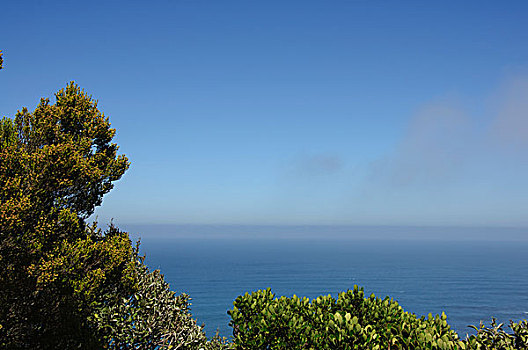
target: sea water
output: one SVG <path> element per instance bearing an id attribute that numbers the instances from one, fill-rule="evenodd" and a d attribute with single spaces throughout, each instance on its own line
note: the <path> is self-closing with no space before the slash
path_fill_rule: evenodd
<path id="1" fill-rule="evenodd" d="M 152 237 L 143 236 L 141 251 L 147 255 L 146 263 L 152 268 L 161 269 L 172 290 L 189 294 L 192 299 L 192 312 L 199 324 L 204 324 L 208 336 L 213 336 L 217 329 L 222 336 L 233 335 L 227 313 L 236 297 L 247 292 L 269 288 L 278 296 L 306 296 L 310 298 L 330 294 L 334 296 L 356 285 L 364 287 L 366 295 L 391 296 L 407 311 L 420 315 L 447 313 L 450 325 L 462 336 L 473 331 L 467 325 L 478 325 L 481 320 L 489 324 L 492 316 L 505 323 L 528 318 L 528 241 L 466 240 L 376 239 L 336 237 L 282 238 L 248 237 L 182 236 L 166 234 Z"/>

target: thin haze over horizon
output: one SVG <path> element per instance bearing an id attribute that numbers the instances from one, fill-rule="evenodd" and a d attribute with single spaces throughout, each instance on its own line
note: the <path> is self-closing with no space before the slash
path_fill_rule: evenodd
<path id="1" fill-rule="evenodd" d="M 12 116 L 23 107 L 34 108 L 41 97 L 50 97 L 72 79 L 99 101 L 99 106 L 117 130 L 115 140 L 133 164 L 93 215 L 101 223 L 134 224 L 345 225 L 505 227 L 528 227 L 528 20 L 528 3 L 524 1 L 494 2 L 490 1 L 446 2 L 275 1 L 259 2 L 233 1 L 95 1 L 87 3 L 64 1 L 9 1 L 2 2 L 0 48 L 4 54 L 4 68 L 0 73 L 0 116 Z"/>

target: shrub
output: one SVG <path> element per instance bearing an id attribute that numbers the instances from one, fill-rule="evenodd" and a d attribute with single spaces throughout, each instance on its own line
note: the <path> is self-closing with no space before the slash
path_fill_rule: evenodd
<path id="1" fill-rule="evenodd" d="M 466 339 L 466 349 L 496 349 L 501 350 L 528 349 L 528 322 L 525 320 L 515 323 L 511 320 L 509 327 L 513 333 L 507 333 L 502 328 L 504 324 L 497 324 L 495 319 L 492 317 L 491 327 L 485 327 L 483 323 L 480 323 L 479 327 L 473 326 L 469 326 L 477 331 L 476 335 L 472 335 Z"/>
<path id="2" fill-rule="evenodd" d="M 109 349 L 177 349 L 188 350 L 208 349 L 220 341 L 214 340 L 209 344 L 202 328 L 195 321 L 190 313 L 189 296 L 185 294 L 177 295 L 170 290 L 159 270 L 151 271 L 143 264 L 143 259 L 136 259 L 136 266 L 138 286 L 134 294 L 115 300 L 105 301 L 99 305 L 99 309 L 91 318 L 105 339 Z"/>
<path id="3" fill-rule="evenodd" d="M 481 326 L 476 335 L 463 340 L 449 327 L 445 313 L 436 316 L 418 317 L 411 313 L 405 312 L 397 302 L 387 297 L 383 299 L 373 296 L 365 297 L 362 289 L 354 285 L 354 289 L 339 294 L 337 300 L 330 296 L 321 296 L 311 301 L 307 298 L 300 298 L 296 296 L 276 298 L 269 288 L 240 296 L 235 300 L 233 309 L 228 312 L 232 319 L 230 324 L 233 328 L 234 348 L 242 350 L 275 349 L 443 349 L 528 349 L 527 335 L 528 333 L 526 321 L 511 325 L 514 335 L 504 332 L 493 323 L 491 329 Z"/>

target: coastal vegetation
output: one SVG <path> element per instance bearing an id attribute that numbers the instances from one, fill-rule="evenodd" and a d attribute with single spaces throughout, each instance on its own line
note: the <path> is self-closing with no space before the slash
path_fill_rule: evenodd
<path id="1" fill-rule="evenodd" d="M 230 324 L 233 328 L 233 340 L 235 349 L 340 349 L 344 350 L 361 349 L 435 349 L 443 350 L 490 349 L 528 349 L 528 324 L 526 320 L 510 324 L 511 333 L 507 332 L 492 319 L 491 329 L 483 326 L 475 327 L 477 334 L 461 340 L 458 335 L 449 325 L 445 314 L 418 317 L 411 313 L 405 312 L 399 304 L 388 297 L 382 299 L 373 295 L 365 296 L 362 288 L 355 286 L 353 290 L 340 293 L 336 300 L 331 296 L 321 296 L 312 300 L 295 296 L 276 298 L 269 288 L 240 296 L 235 300 L 233 309 L 228 312 L 232 319 Z"/>
<path id="2" fill-rule="evenodd" d="M 189 299 L 186 295 L 176 296 L 158 271 L 149 271 L 127 233 L 111 225 L 104 231 L 95 223 L 88 223 L 87 219 L 102 202 L 102 197 L 112 189 L 114 182 L 120 179 L 130 165 L 126 156 L 117 154 L 118 146 L 112 142 L 115 132 L 110 126 L 109 120 L 97 109 L 97 102 L 72 82 L 55 94 L 55 102 L 43 98 L 33 112 L 24 107 L 13 119 L 4 117 L 0 122 L 0 347 L 10 349 L 72 349 L 127 348 L 150 349 L 177 347 L 185 349 L 208 348 L 218 341 L 208 341 L 203 331 L 192 318 L 189 309 Z"/>
<path id="3" fill-rule="evenodd" d="M 234 335 L 231 343 L 217 336 L 210 339 L 192 317 L 188 295 L 175 295 L 159 271 L 150 271 L 127 233 L 112 225 L 104 230 L 95 223 L 88 223 L 88 218 L 129 167 L 129 162 L 125 155 L 118 155 L 118 146 L 112 142 L 115 133 L 106 117 L 98 110 L 96 101 L 72 82 L 55 94 L 55 100 L 42 99 L 33 112 L 24 107 L 14 118 L 3 118 L 0 122 L 0 347 L 8 349 L 310 349 L 528 349 L 528 325 L 526 320 L 510 324 L 511 334 L 493 322 L 490 328 L 476 327 L 477 334 L 463 340 L 449 327 L 445 315 L 422 317 L 406 312 L 392 299 L 364 295 L 363 289 L 357 287 L 339 294 L 338 299 L 324 295 L 311 301 L 306 298 L 278 298 L 268 289 L 239 296 L 229 312 Z"/>

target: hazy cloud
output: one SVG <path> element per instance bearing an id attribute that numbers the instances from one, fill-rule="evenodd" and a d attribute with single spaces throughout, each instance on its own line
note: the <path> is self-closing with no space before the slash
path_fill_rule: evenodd
<path id="1" fill-rule="evenodd" d="M 288 166 L 288 172 L 290 176 L 297 177 L 306 177 L 308 178 L 336 174 L 343 168 L 343 162 L 340 156 L 329 154 L 313 154 L 311 155 L 305 155 L 299 156 L 291 160 L 290 164 Z"/>
<path id="2" fill-rule="evenodd" d="M 310 175 L 332 174 L 338 172 L 342 167 L 342 161 L 340 157 L 333 155 L 326 155 L 323 154 L 319 155 L 314 155 L 301 159 L 297 165 L 297 170 L 303 173 Z"/>
<path id="3" fill-rule="evenodd" d="M 432 181 L 436 183 L 447 179 L 453 176 L 453 172 L 462 165 L 469 151 L 468 146 L 475 142 L 471 127 L 471 121 L 461 109 L 449 102 L 431 104 L 422 108 L 411 120 L 406 134 L 401 142 L 392 153 L 374 163 L 371 170 L 374 179 L 387 181 L 391 185 L 403 186 L 415 183 L 420 183 Z"/>
<path id="4" fill-rule="evenodd" d="M 507 81 L 496 95 L 481 101 L 479 106 L 465 106 L 458 101 L 450 99 L 431 103 L 421 108 L 410 121 L 405 136 L 393 152 L 373 163 L 370 170 L 370 179 L 375 182 L 395 186 L 433 185 L 438 186 L 448 183 L 466 180 L 474 175 L 476 171 L 484 171 L 492 167 L 500 167 L 506 159 L 519 161 L 525 158 L 528 147 L 528 75 Z M 488 110 L 481 114 L 468 112 L 472 110 Z M 490 106 L 496 106 L 494 111 L 489 112 Z"/>
<path id="5" fill-rule="evenodd" d="M 511 79 L 503 86 L 499 95 L 497 115 L 490 128 L 490 136 L 501 145 L 506 146 L 513 146 L 516 151 L 526 151 L 528 148 L 528 75 Z"/>

